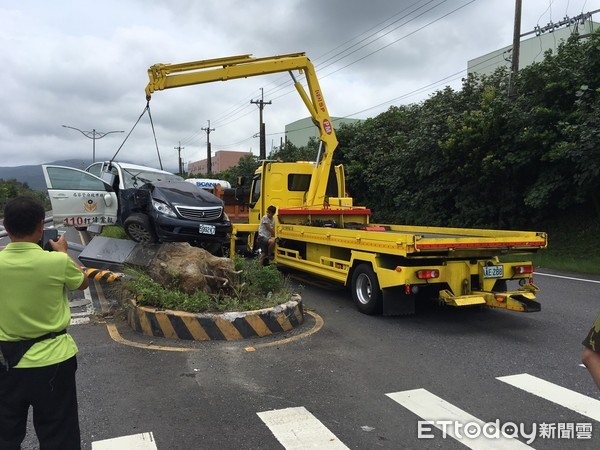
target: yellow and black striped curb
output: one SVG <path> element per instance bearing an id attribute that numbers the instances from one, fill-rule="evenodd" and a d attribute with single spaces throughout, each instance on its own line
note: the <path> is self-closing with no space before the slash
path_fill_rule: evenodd
<path id="1" fill-rule="evenodd" d="M 111 283 L 126 278 L 125 274 L 115 272 L 108 270 L 89 268 L 85 267 L 81 267 L 81 269 L 84 273 L 86 277 L 99 281 L 105 281 Z"/>
<path id="2" fill-rule="evenodd" d="M 153 307 L 138 306 L 135 300 L 130 300 L 132 307 L 128 313 L 128 322 L 131 328 L 149 336 L 189 340 L 238 340 L 255 337 L 262 337 L 290 330 L 302 324 L 304 320 L 302 301 L 300 295 L 293 295 L 290 301 L 272 308 L 243 312 L 232 312 L 217 314 L 197 314 L 178 311 L 157 309 Z"/>

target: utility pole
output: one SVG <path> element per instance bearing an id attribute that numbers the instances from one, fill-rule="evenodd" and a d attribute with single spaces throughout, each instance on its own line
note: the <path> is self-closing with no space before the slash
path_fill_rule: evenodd
<path id="1" fill-rule="evenodd" d="M 174 147 L 174 149 L 178 150 L 178 159 L 179 175 L 183 176 L 183 168 L 181 156 L 181 150 L 185 148 L 181 146 L 181 142 L 178 143 L 180 144 L 176 147 Z"/>
<path id="2" fill-rule="evenodd" d="M 513 97 L 517 95 L 516 82 L 519 69 L 520 47 L 521 14 L 522 6 L 522 0 L 516 0 L 515 10 L 514 27 L 513 38 L 512 59 L 510 79 L 509 90 L 509 97 Z"/>
<path id="3" fill-rule="evenodd" d="M 263 110 L 265 105 L 269 105 L 273 102 L 270 101 L 266 102 L 264 100 L 264 91 L 261 87 L 261 100 L 251 100 L 250 103 L 253 104 L 257 104 L 259 108 L 259 121 L 260 143 L 260 153 L 259 160 L 266 160 L 266 139 L 265 126 L 263 120 Z"/>
<path id="4" fill-rule="evenodd" d="M 208 120 L 208 127 L 206 128 L 202 128 L 203 131 L 206 131 L 207 137 L 207 173 L 211 173 L 212 171 L 211 149 L 210 136 L 210 132 L 215 130 L 214 128 L 210 129 L 210 120 Z"/>

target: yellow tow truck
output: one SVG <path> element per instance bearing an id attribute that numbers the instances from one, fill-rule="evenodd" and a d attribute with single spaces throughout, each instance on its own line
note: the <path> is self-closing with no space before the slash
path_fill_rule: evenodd
<path id="1" fill-rule="evenodd" d="M 370 209 L 355 205 L 346 192 L 343 166 L 332 167 L 332 156 L 338 142 L 313 65 L 304 52 L 256 59 L 249 54 L 180 64 L 160 64 L 150 67 L 146 95 L 148 102 L 153 92 L 171 88 L 288 71 L 320 134 L 320 145 L 316 163 L 263 161 L 253 179 L 250 196 L 248 223 L 234 224 L 231 243 L 232 254 L 240 238 L 252 246 L 260 221 L 269 205 L 277 206 L 275 231 L 278 238 L 274 258 L 275 264 L 349 286 L 356 306 L 362 313 L 394 315 L 415 313 L 415 299 L 431 295 L 447 305 L 459 307 L 481 305 L 523 312 L 539 312 L 542 306 L 535 300 L 538 289 L 533 283 L 533 266 L 528 255 L 547 247 L 547 234 L 542 232 L 496 230 L 375 224 L 370 222 Z M 297 79 L 294 72 L 304 75 L 307 89 Z M 502 257 L 507 255 L 518 262 L 506 262 Z"/>

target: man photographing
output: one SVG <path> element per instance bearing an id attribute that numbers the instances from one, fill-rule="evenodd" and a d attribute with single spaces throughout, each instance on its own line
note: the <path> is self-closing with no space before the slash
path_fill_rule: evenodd
<path id="1" fill-rule="evenodd" d="M 4 210 L 4 226 L 11 241 L 0 254 L 0 449 L 19 449 L 26 433 L 28 409 L 32 406 L 34 427 L 42 449 L 80 449 L 80 438 L 75 375 L 77 346 L 66 330 L 70 322 L 70 311 L 66 290 L 86 289 L 89 282 L 82 271 L 67 254 L 68 245 L 63 235 L 56 241 L 49 241 L 55 252 L 44 251 L 38 244 L 43 235 L 45 212 L 43 206 L 32 198 L 22 196 L 10 200 Z"/>

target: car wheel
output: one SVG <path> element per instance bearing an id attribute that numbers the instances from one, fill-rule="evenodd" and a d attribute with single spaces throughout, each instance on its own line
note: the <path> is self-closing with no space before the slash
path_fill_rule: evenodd
<path id="1" fill-rule="evenodd" d="M 132 214 L 124 221 L 124 228 L 127 235 L 135 242 L 147 244 L 152 243 L 156 243 L 158 240 L 148 217 L 148 216 L 141 214 Z"/>
<path id="2" fill-rule="evenodd" d="M 372 315 L 381 314 L 382 310 L 382 293 L 376 275 L 370 265 L 366 264 L 360 264 L 354 271 L 352 278 L 352 283 L 351 287 L 353 300 L 358 310 L 362 313 Z"/>

